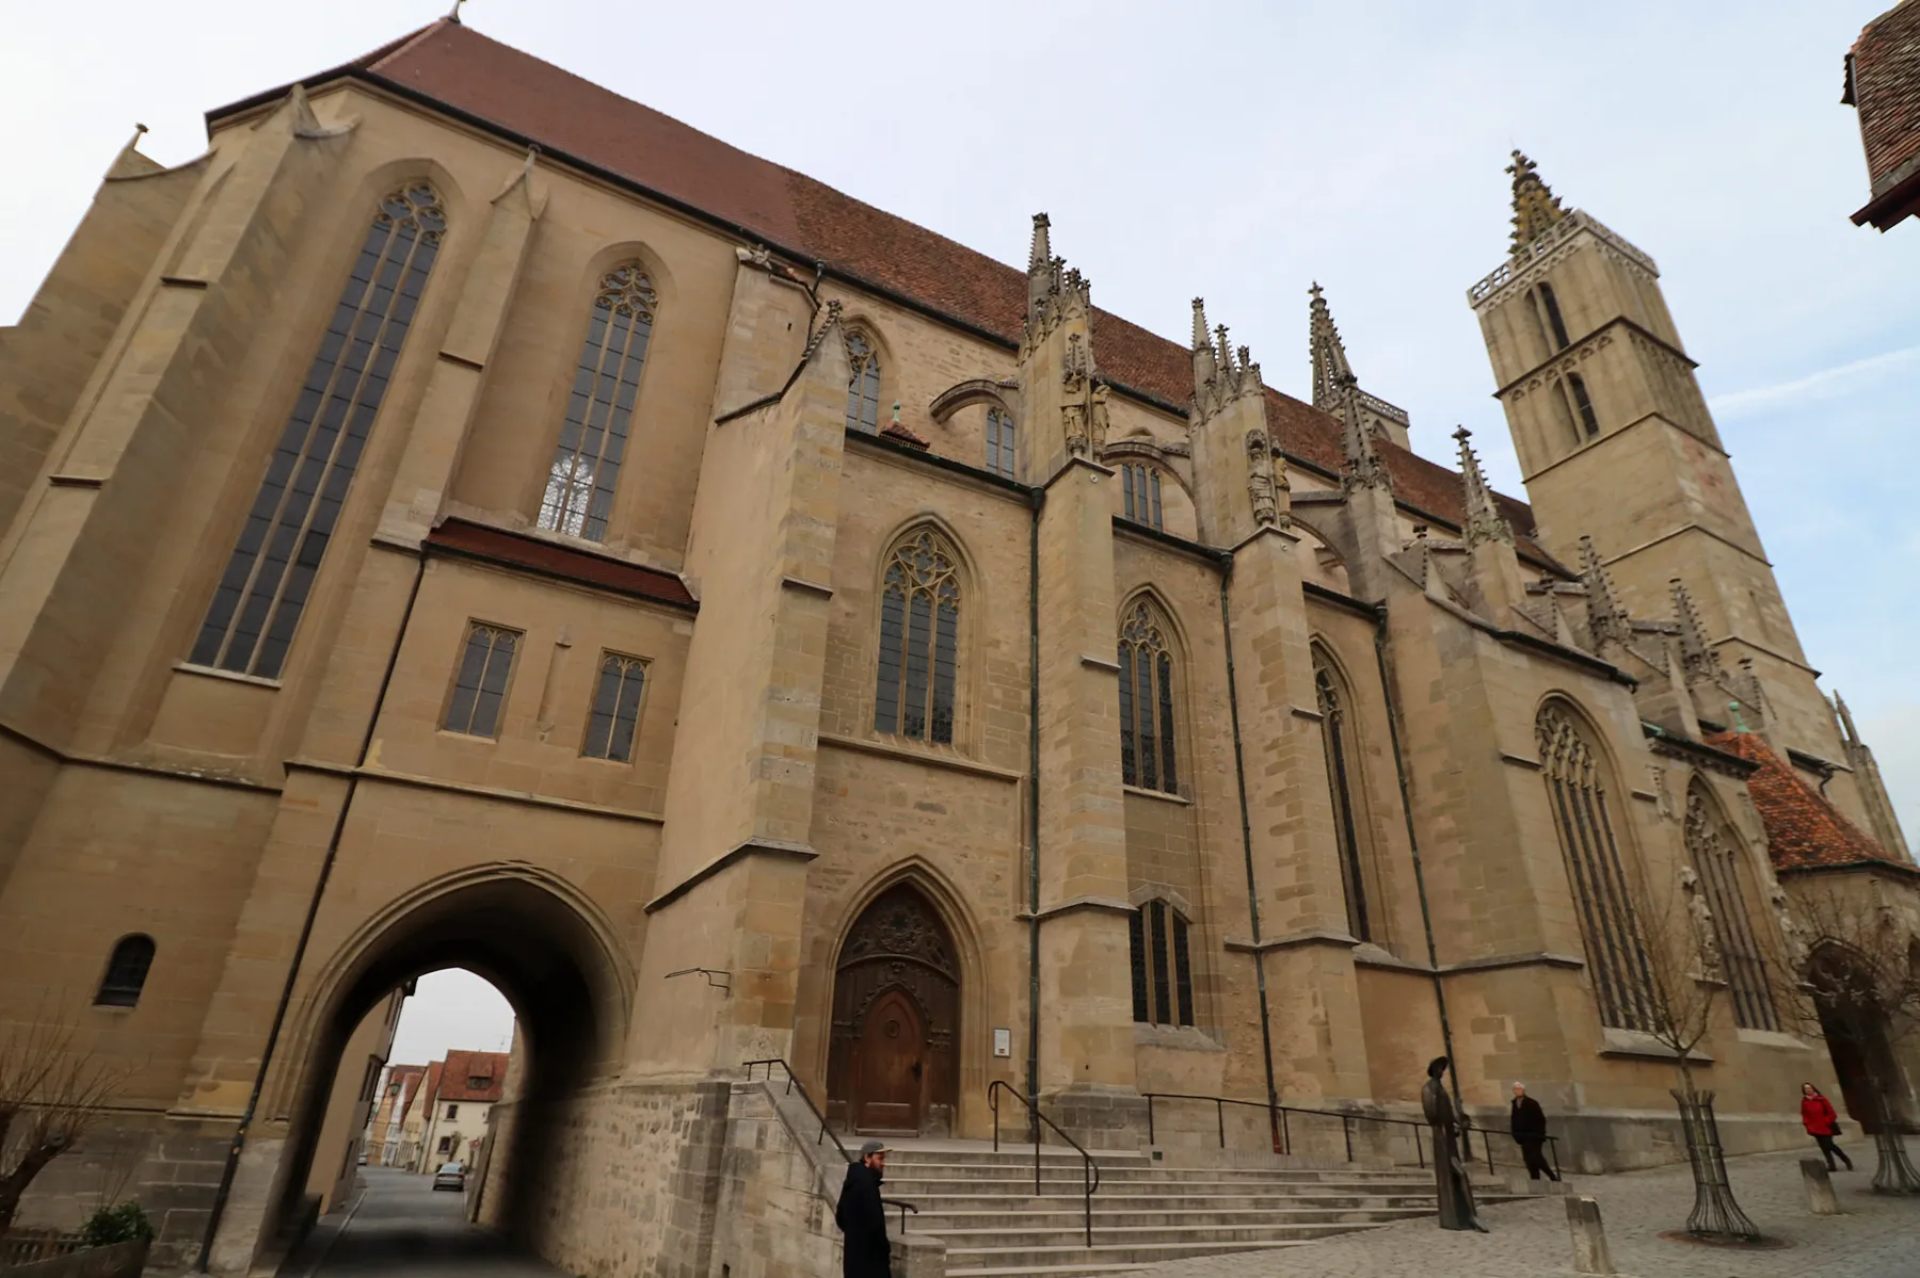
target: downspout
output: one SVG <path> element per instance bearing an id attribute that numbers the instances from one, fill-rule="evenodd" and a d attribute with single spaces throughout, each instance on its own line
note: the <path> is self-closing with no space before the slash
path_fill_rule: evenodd
<path id="1" fill-rule="evenodd" d="M 1429 901 L 1411 806 L 1409 783 L 1398 730 L 1399 708 L 1390 671 L 1386 604 L 1375 604 L 1375 651 L 1382 691 L 1387 704 L 1387 724 L 1411 858 L 1437 1012 L 1443 1038 L 1444 1052 L 1453 1066 L 1448 1072 L 1456 1113 L 1461 1116 L 1465 1141 L 1465 1110 L 1459 1086 L 1459 1075 L 1441 973 L 1439 969 Z"/>
<path id="2" fill-rule="evenodd" d="M 1028 860 L 1029 931 L 1029 1023 L 1027 1065 L 1027 1098 L 1033 1114 L 1039 1113 L 1038 1081 L 1040 1013 L 1040 867 L 1039 782 L 1040 778 L 1039 571 L 1040 517 L 1045 498 L 1045 489 L 1037 486 L 1029 488 L 1030 515 L 1029 592 L 1029 752 L 1030 758 L 1028 792 L 1029 855 Z"/>
<path id="3" fill-rule="evenodd" d="M 1233 747 L 1247 883 L 1250 924 L 1261 1023 L 1263 1052 L 1271 1125 L 1278 1106 L 1277 1086 L 1271 1039 L 1271 1028 L 1255 870 L 1250 827 L 1250 810 L 1244 765 L 1242 736 L 1237 704 L 1237 690 L 1229 597 L 1231 577 L 1235 561 L 1232 550 L 1220 555 L 1221 575 L 1220 601 Z M 1272 1134 L 1276 1151 L 1279 1152 L 1279 1134 L 1276 1129 Z"/>
<path id="4" fill-rule="evenodd" d="M 335 864 L 344 830 L 357 789 L 358 778 L 369 757 L 379 720 L 418 595 L 427 560 L 426 549 L 422 546 L 401 621 L 370 713 L 353 771 L 348 776 L 346 789 L 286 975 L 249 1097 L 230 1145 L 204 1234 L 195 1269 L 200 1273 L 208 1273 L 211 1249 L 234 1183 L 241 1154 L 255 1116 L 326 887 Z"/>

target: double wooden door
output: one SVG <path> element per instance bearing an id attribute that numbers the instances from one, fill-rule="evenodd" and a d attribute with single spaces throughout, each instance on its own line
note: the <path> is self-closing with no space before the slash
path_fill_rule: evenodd
<path id="1" fill-rule="evenodd" d="M 882 895 L 857 919 L 842 949 L 835 975 L 833 1028 L 829 1064 L 829 1115 L 854 1132 L 912 1136 L 951 1126 L 957 1090 L 957 1048 L 958 980 L 951 939 L 930 903 L 911 887 L 901 886 Z"/>

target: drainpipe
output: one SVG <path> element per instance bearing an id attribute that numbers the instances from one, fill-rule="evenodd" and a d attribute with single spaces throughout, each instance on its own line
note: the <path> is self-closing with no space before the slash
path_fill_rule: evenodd
<path id="1" fill-rule="evenodd" d="M 1029 748 L 1030 762 L 1028 791 L 1029 853 L 1028 882 L 1029 908 L 1029 1024 L 1027 1064 L 1027 1094 L 1032 1115 L 1039 1112 L 1038 1082 L 1040 1009 L 1040 870 L 1039 784 L 1040 780 L 1039 571 L 1040 518 L 1045 498 L 1045 489 L 1037 486 L 1028 489 L 1030 508 L 1029 599 Z M 1030 1120 L 1037 1130 L 1037 1122 L 1037 1118 Z"/>
<path id="2" fill-rule="evenodd" d="M 1220 555 L 1221 574 L 1220 601 L 1228 689 L 1231 728 L 1246 872 L 1251 933 L 1259 1003 L 1264 1061 L 1271 1125 L 1278 1106 L 1277 1084 L 1273 1056 L 1267 986 L 1264 970 L 1264 953 L 1260 946 L 1262 936 L 1250 826 L 1250 812 L 1243 756 L 1243 744 L 1237 704 L 1237 690 L 1230 610 L 1230 582 L 1235 560 L 1231 550 Z M 1272 1133 L 1276 1150 L 1279 1144 L 1278 1130 Z"/>
<path id="3" fill-rule="evenodd" d="M 195 1266 L 198 1273 L 208 1273 L 211 1249 L 228 1203 L 240 1159 L 278 1042 L 326 887 L 329 882 L 357 788 L 360 771 L 367 763 L 381 714 L 424 575 L 427 553 L 422 545 L 403 615 L 369 716 L 353 772 L 349 774 L 345 792 L 286 975 L 249 1097 L 230 1145 Z"/>
<path id="4" fill-rule="evenodd" d="M 1410 788 L 1398 730 L 1399 708 L 1390 671 L 1389 642 L 1386 604 L 1375 604 L 1375 651 L 1382 691 L 1387 704 L 1387 722 L 1412 864 L 1432 982 L 1445 1053 L 1452 1065 L 1448 1072 L 1456 1111 L 1461 1116 L 1464 1141 L 1466 1115 L 1459 1085 L 1459 1075 L 1435 941 L 1429 902 L 1410 799 Z"/>

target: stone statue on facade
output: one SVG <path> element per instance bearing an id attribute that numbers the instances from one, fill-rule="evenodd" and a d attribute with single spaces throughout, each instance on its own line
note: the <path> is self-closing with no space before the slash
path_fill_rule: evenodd
<path id="1" fill-rule="evenodd" d="M 1110 392 L 1108 384 L 1097 376 L 1092 382 L 1088 410 L 1088 432 L 1093 456 L 1098 458 L 1103 450 L 1109 435 L 1110 423 L 1108 400 Z"/>
<path id="2" fill-rule="evenodd" d="M 1442 1078 L 1451 1061 L 1443 1055 L 1431 1061 L 1427 1069 L 1428 1080 L 1422 1089 L 1422 1106 L 1432 1132 L 1440 1227 L 1445 1230 L 1488 1232 L 1478 1220 L 1466 1170 L 1459 1154 L 1458 1119 Z"/>
<path id="3" fill-rule="evenodd" d="M 1711 908 L 1705 897 L 1698 874 L 1691 865 L 1682 865 L 1679 876 L 1686 898 L 1686 906 L 1695 934 L 1701 958 L 1701 974 L 1705 979 L 1722 980 L 1721 956 Z"/>
<path id="4" fill-rule="evenodd" d="M 1799 924 L 1794 917 L 1784 888 L 1776 880 L 1769 889 L 1769 896 L 1777 917 L 1786 957 L 1792 971 L 1798 973 L 1804 970 L 1809 954 L 1808 947 Z"/>
<path id="5" fill-rule="evenodd" d="M 1255 429 L 1249 431 L 1245 439 L 1248 464 L 1248 492 L 1256 524 L 1269 525 L 1279 522 L 1276 477 L 1271 443 L 1264 430 Z"/>

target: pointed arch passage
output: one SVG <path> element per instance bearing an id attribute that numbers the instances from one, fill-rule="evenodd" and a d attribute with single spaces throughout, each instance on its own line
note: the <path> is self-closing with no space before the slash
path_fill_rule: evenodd
<path id="1" fill-rule="evenodd" d="M 651 281 L 638 260 L 622 264 L 603 275 L 589 314 L 589 321 L 539 514 L 539 527 L 594 541 L 604 540 L 658 303 Z"/>
<path id="2" fill-rule="evenodd" d="M 1550 703 L 1537 716 L 1536 733 L 1545 779 L 1585 947 L 1587 964 L 1604 1026 L 1641 1031 L 1651 1030 L 1651 975 L 1647 964 L 1645 939 L 1630 893 L 1615 834 L 1603 761 L 1571 713 L 1560 703 Z"/>
<path id="3" fill-rule="evenodd" d="M 1173 660 L 1168 638 L 1170 627 L 1148 600 L 1141 599 L 1129 605 L 1123 618 L 1118 646 L 1122 768 L 1124 784 L 1178 794 L 1178 772 L 1176 764 Z"/>
<path id="4" fill-rule="evenodd" d="M 1685 823 L 1685 839 L 1688 856 L 1702 882 L 1737 1024 L 1740 1028 L 1778 1031 L 1779 1019 L 1762 951 L 1748 907 L 1747 876 L 1739 849 L 1715 805 L 1697 781 L 1689 790 Z"/>
<path id="5" fill-rule="evenodd" d="M 388 194 L 382 201 L 295 403 L 211 602 L 189 658 L 191 663 L 266 678 L 278 677 L 436 257 L 447 222 L 437 194 L 426 183 L 416 183 Z"/>
<path id="6" fill-rule="evenodd" d="M 1350 935 L 1365 942 L 1373 939 L 1362 847 L 1361 831 L 1354 798 L 1352 764 L 1358 753 L 1353 749 L 1352 728 L 1348 715 L 1348 698 L 1342 683 L 1317 646 L 1313 650 L 1314 675 L 1330 795 L 1333 806 Z"/>
<path id="7" fill-rule="evenodd" d="M 874 728 L 879 732 L 951 745 L 953 738 L 959 619 L 962 597 L 956 564 L 958 557 L 944 539 L 927 529 L 902 540 L 891 553 L 882 584 Z"/>
<path id="8" fill-rule="evenodd" d="M 828 1115 L 853 1131 L 918 1135 L 930 1130 L 950 1132 L 958 1094 L 959 962 L 952 935 L 932 903 L 916 887 L 902 882 L 884 891 L 856 918 L 841 949 L 835 971 L 828 1076 Z"/>

